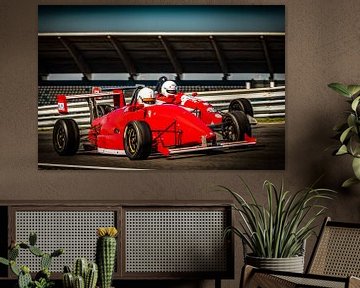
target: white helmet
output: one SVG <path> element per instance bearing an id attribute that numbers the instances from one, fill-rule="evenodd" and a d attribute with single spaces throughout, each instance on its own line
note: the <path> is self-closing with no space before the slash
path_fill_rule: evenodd
<path id="1" fill-rule="evenodd" d="M 155 104 L 156 100 L 154 93 L 154 92 L 152 89 L 145 87 L 138 92 L 137 101 L 137 103 L 142 104 L 146 104 L 150 105 Z"/>
<path id="2" fill-rule="evenodd" d="M 177 92 L 178 88 L 175 82 L 173 81 L 165 81 L 162 86 L 161 89 L 161 94 L 167 97 L 171 96 L 175 96 Z"/>

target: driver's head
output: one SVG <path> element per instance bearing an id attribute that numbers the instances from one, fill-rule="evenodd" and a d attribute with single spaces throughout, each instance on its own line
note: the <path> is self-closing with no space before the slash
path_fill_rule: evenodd
<path id="1" fill-rule="evenodd" d="M 175 82 L 173 81 L 165 81 L 162 86 L 161 89 L 161 94 L 167 97 L 172 97 L 176 95 L 178 88 Z"/>
<path id="2" fill-rule="evenodd" d="M 151 105 L 155 104 L 156 100 L 153 90 L 147 87 L 143 87 L 138 93 L 137 99 L 137 103 L 147 105 Z"/>

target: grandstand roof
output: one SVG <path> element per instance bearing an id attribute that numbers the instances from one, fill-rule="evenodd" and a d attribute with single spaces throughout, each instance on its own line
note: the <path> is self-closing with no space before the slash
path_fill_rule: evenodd
<path id="1" fill-rule="evenodd" d="M 82 73 L 89 81 L 91 73 L 127 73 L 131 76 L 141 73 L 176 73 L 179 77 L 184 73 L 222 73 L 225 79 L 229 73 L 269 73 L 271 78 L 276 73 L 285 73 L 285 5 L 279 5 L 38 5 L 39 21 L 38 30 L 39 75 L 45 75 L 52 73 Z"/>
<path id="2" fill-rule="evenodd" d="M 114 33 L 110 34 L 102 33 L 57 33 L 43 34 L 39 33 L 38 42 L 39 75 L 46 75 L 50 73 L 83 73 L 87 78 L 92 73 L 127 73 L 131 76 L 140 73 L 175 73 L 179 75 L 183 73 L 222 73 L 226 76 L 230 73 L 267 73 L 271 74 L 285 72 L 285 33 L 214 33 L 204 32 L 202 33 Z"/>

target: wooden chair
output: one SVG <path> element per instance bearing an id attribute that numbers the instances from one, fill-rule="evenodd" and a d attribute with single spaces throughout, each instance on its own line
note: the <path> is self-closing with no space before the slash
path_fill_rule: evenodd
<path id="1" fill-rule="evenodd" d="M 254 288 L 295 287 L 324 287 L 339 288 L 337 287 L 351 288 L 360 287 L 360 223 L 351 223 L 333 222 L 330 218 L 326 218 L 323 225 L 305 274 L 286 272 L 282 272 L 260 269 L 247 265 L 243 268 L 240 287 L 245 288 Z"/>

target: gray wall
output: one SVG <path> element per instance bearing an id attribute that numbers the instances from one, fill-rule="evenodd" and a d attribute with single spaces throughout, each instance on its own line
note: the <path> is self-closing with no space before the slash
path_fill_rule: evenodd
<path id="1" fill-rule="evenodd" d="M 263 201 L 265 196 L 261 189 L 263 179 L 269 179 L 278 184 L 283 178 L 288 189 L 295 190 L 309 184 L 323 174 L 321 185 L 339 190 L 338 199 L 332 202 L 328 214 L 337 220 L 360 222 L 360 207 L 359 186 L 346 190 L 339 189 L 341 183 L 351 172 L 351 165 L 347 158 L 334 158 L 326 148 L 333 143 L 331 139 L 333 125 L 341 119 L 346 105 L 343 98 L 338 96 L 327 88 L 327 84 L 331 82 L 360 83 L 360 23 L 358 19 L 360 9 L 359 0 L 349 0 L 255 1 L 194 1 L 200 4 L 286 4 L 286 83 L 287 89 L 286 118 L 286 171 L 177 171 L 121 172 L 99 171 L 37 171 L 37 4 L 73 4 L 73 1 L 24 1 L 0 1 L 0 98 L 0 130 L 2 135 L 0 143 L 0 200 L 54 200 L 58 199 L 73 200 L 210 200 L 229 199 L 228 195 L 215 191 L 213 185 L 222 184 L 236 189 L 239 185 L 238 176 L 242 176 Z M 237 287 L 239 278 L 239 272 L 235 281 L 226 281 L 226 287 Z M 235 252 L 239 259 L 236 263 L 236 269 L 241 270 L 241 253 Z M 76 4 L 98 4 L 98 1 L 77 1 Z M 148 1 L 157 4 L 171 4 L 173 1 Z M 107 0 L 101 3 L 118 4 L 122 2 Z M 175 1 L 192 5 L 193 1 L 180 1 Z M 137 0 L 133 3 L 146 3 Z M 311 241 L 308 248 L 311 252 Z"/>

